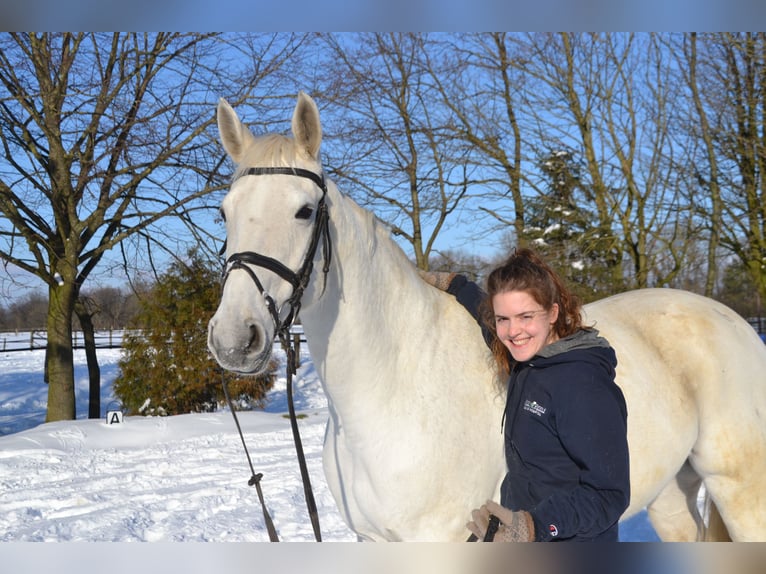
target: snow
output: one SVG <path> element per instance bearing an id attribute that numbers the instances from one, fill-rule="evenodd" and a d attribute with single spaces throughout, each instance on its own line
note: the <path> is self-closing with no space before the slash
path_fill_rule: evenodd
<path id="1" fill-rule="evenodd" d="M 75 371 L 78 420 L 44 424 L 47 392 L 43 377 L 43 351 L 0 352 L 0 542 L 64 541 L 111 542 L 265 542 L 269 540 L 256 490 L 247 484 L 251 474 L 231 413 L 226 410 L 214 413 L 160 417 L 125 416 L 122 423 L 107 424 L 106 410 L 119 408 L 111 388 L 118 371 L 119 350 L 100 350 L 102 418 L 87 420 L 87 373 L 84 351 L 75 351 Z M 282 542 L 311 542 L 315 540 L 306 508 L 287 411 L 284 353 L 276 347 L 280 375 L 264 410 L 238 413 L 255 471 L 263 474 L 261 485 L 266 503 Z M 295 406 L 301 417 L 299 424 L 324 542 L 356 542 L 355 534 L 345 525 L 324 480 L 321 461 L 322 444 L 328 412 L 327 401 L 305 345 L 301 347 L 301 367 L 293 381 Z M 644 513 L 622 525 L 622 539 L 636 541 L 657 540 Z"/>
<path id="2" fill-rule="evenodd" d="M 47 387 L 42 381 L 42 350 L 0 354 L 0 428 L 5 436 L 0 437 L 0 541 L 269 541 L 255 487 L 247 486 L 251 472 L 230 411 L 165 417 L 124 417 L 122 424 L 107 424 L 106 410 L 120 408 L 110 386 L 117 374 L 120 350 L 98 351 L 102 375 L 102 419 L 87 420 L 87 371 L 83 351 L 76 351 L 75 372 L 79 420 L 44 424 Z M 307 514 L 287 411 L 286 382 L 282 375 L 269 396 L 265 410 L 238 413 L 255 471 L 264 474 L 261 483 L 267 506 L 282 541 L 314 541 L 313 532 Z M 325 541 L 353 541 L 357 539 L 343 521 L 322 478 L 321 449 L 328 408 L 311 361 L 305 358 L 293 383 L 296 412 L 306 416 L 298 421 Z"/>

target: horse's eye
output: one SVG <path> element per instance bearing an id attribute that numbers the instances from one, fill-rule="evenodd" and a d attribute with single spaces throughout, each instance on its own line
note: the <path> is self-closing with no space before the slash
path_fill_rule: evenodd
<path id="1" fill-rule="evenodd" d="M 312 217 L 313 211 L 312 207 L 305 205 L 295 215 L 296 219 L 301 219 L 306 220 Z"/>

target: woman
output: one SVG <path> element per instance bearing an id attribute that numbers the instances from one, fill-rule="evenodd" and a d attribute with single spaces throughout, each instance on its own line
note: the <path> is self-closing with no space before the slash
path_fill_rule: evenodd
<path id="1" fill-rule="evenodd" d="M 492 514 L 500 521 L 494 541 L 618 541 L 618 521 L 629 502 L 629 464 L 627 438 L 627 413 L 624 397 L 614 381 L 617 360 L 614 351 L 595 329 L 582 325 L 581 305 L 554 271 L 531 250 L 520 249 L 490 274 L 487 282 L 488 292 L 481 307 L 497 369 L 508 378 L 507 400 L 503 420 L 507 473 L 502 484 L 500 503 L 490 501 L 474 511 L 467 528 L 481 540 L 485 537 Z M 460 275 L 444 287 L 476 316 L 479 289 Z"/>

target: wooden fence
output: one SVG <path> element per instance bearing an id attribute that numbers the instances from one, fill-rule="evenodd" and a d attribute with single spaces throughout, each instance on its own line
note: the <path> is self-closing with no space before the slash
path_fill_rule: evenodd
<path id="1" fill-rule="evenodd" d="M 5 352 L 40 350 L 45 350 L 47 343 L 47 332 L 43 330 L 33 330 L 16 332 L 10 331 L 0 332 L 0 353 Z M 122 348 L 123 339 L 130 334 L 140 334 L 138 330 L 115 329 L 113 330 L 103 330 L 95 331 L 94 338 L 97 349 L 111 349 Z M 302 326 L 296 325 L 291 328 L 294 343 L 298 349 L 301 342 L 305 342 Z M 84 339 L 82 331 L 73 331 L 73 349 L 84 349 Z"/>
<path id="2" fill-rule="evenodd" d="M 20 332 L 0 332 L 0 352 L 42 350 L 46 348 L 47 342 L 47 333 L 44 329 Z M 95 331 L 94 336 L 96 348 L 105 349 L 113 349 L 122 347 L 123 338 L 133 331 L 122 329 Z M 84 339 L 82 331 L 73 331 L 73 349 L 84 349 Z"/>

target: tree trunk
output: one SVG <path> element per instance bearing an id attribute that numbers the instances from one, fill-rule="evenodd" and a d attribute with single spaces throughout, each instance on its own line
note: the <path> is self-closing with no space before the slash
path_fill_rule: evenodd
<path id="1" fill-rule="evenodd" d="M 93 313 L 89 311 L 87 303 L 81 299 L 78 299 L 75 305 L 75 311 L 79 319 L 83 332 L 84 344 L 87 362 L 89 378 L 89 412 L 88 417 L 91 419 L 97 419 L 101 417 L 101 407 L 100 394 L 101 390 L 100 369 L 97 358 L 95 340 L 93 321 L 92 322 Z"/>
<path id="2" fill-rule="evenodd" d="M 74 289 L 69 283 L 61 286 L 56 285 L 49 287 L 49 305 L 47 321 L 47 335 L 46 366 L 49 386 L 46 422 L 51 422 L 61 420 L 74 420 L 76 416 L 72 339 L 72 319 L 74 303 Z"/>

